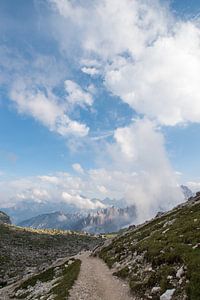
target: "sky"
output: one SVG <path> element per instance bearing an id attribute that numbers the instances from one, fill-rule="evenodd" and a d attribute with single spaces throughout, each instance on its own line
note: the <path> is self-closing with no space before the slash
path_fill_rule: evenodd
<path id="1" fill-rule="evenodd" d="M 0 207 L 11 206 L 24 200 L 45 201 L 62 201 L 80 207 L 94 208 L 93 198 L 103 199 L 107 197 L 124 200 L 124 204 L 136 204 L 140 221 L 148 218 L 160 209 L 168 209 L 184 200 L 178 186 L 185 183 L 196 192 L 200 187 L 200 138 L 200 29 L 199 25 L 200 7 L 199 1 L 179 0 L 170 1 L 160 0 L 101 0 L 0 0 Z"/>

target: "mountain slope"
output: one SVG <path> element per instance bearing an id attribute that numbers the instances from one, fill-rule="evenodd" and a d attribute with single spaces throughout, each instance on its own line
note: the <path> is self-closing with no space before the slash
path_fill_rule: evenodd
<path id="1" fill-rule="evenodd" d="M 80 213 L 72 214 L 60 212 L 52 212 L 54 213 L 50 213 L 39 215 L 30 219 L 22 221 L 18 225 L 22 227 L 29 227 L 39 229 L 60 229 L 75 230 L 79 230 L 78 225 L 77 225 L 80 220 L 82 220 L 83 216 L 84 215 L 78 214 Z"/>
<path id="2" fill-rule="evenodd" d="M 111 241 L 110 245 L 104 247 L 100 250 L 99 255 L 106 262 L 116 275 L 127 280 L 134 295 L 136 295 L 136 299 L 174 299 L 179 300 L 188 299 L 195 300 L 200 299 L 200 204 L 200 192 L 197 196 L 167 213 L 133 229 L 127 231 Z"/>
<path id="3" fill-rule="evenodd" d="M 75 255 L 82 250 L 92 249 L 103 240 L 99 237 L 97 238 L 88 234 L 78 233 L 69 231 L 47 230 L 39 230 L 27 229 L 5 224 L 0 224 L 0 288 L 18 280 L 29 273 L 40 272 L 54 261 L 58 259 Z"/>
<path id="4" fill-rule="evenodd" d="M 29 219 L 19 223 L 18 225 L 24 227 L 29 227 L 41 229 L 42 228 L 52 228 L 70 230 L 75 230 L 84 231 L 92 233 L 103 233 L 108 232 L 117 231 L 126 226 L 133 223 L 135 221 L 136 215 L 135 207 L 131 206 L 126 208 L 117 208 L 113 206 L 90 213 L 85 216 L 79 213 L 73 214 L 69 214 L 58 212 L 47 214 L 40 215 L 36 217 Z"/>

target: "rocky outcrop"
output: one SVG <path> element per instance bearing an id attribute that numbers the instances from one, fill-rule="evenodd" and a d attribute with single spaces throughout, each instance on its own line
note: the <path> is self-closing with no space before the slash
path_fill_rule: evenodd
<path id="1" fill-rule="evenodd" d="M 11 224 L 11 221 L 9 216 L 5 213 L 1 211 L 0 212 L 0 224 L 4 223 L 7 224 Z"/>

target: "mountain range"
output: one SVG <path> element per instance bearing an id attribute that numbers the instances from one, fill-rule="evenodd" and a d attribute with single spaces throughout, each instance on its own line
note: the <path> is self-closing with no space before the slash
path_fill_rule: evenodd
<path id="1" fill-rule="evenodd" d="M 107 198 L 103 199 L 105 200 L 93 199 L 90 201 L 96 202 L 97 201 L 106 207 L 102 209 L 90 210 L 78 210 L 72 205 L 62 202 L 50 202 L 46 201 L 40 202 L 31 200 L 23 201 L 12 207 L 1 209 L 10 216 L 13 223 L 23 227 L 30 227 L 38 229 L 45 229 L 47 228 L 71 230 L 84 231 L 91 233 L 104 233 L 117 231 L 134 223 L 136 219 L 136 210 L 134 204 L 123 208 L 123 200 L 118 200 Z M 187 186 L 182 185 L 180 186 L 186 200 L 194 195 L 192 192 Z"/>
<path id="2" fill-rule="evenodd" d="M 81 213 L 76 213 L 72 214 L 61 212 L 56 212 L 47 214 L 43 214 L 21 222 L 18 225 L 22 227 L 29 227 L 39 229 L 57 229 L 68 230 L 85 231 L 91 233 L 105 233 L 110 232 L 117 231 L 131 223 L 133 223 L 136 217 L 136 211 L 134 206 L 130 206 L 125 208 L 117 208 L 113 206 L 95 211 L 91 212 L 86 215 L 82 215 Z"/>
<path id="3" fill-rule="evenodd" d="M 92 211 L 96 211 L 99 209 L 79 209 L 76 205 L 64 202 L 57 199 L 53 200 L 55 201 L 41 200 L 43 201 L 28 199 L 15 203 L 13 206 L 2 208 L 0 206 L 0 210 L 3 211 L 10 216 L 13 224 L 17 224 L 25 220 L 25 219 L 29 219 L 35 217 L 39 215 L 52 213 L 56 212 L 61 211 L 67 214 L 73 214 L 80 213 L 85 216 L 88 212 Z M 124 200 L 120 200 L 105 198 L 104 200 L 94 199 L 89 200 L 94 204 L 98 202 L 100 205 L 100 207 L 109 207 L 107 206 L 124 207 Z M 83 200 L 85 197 L 80 195 Z"/>

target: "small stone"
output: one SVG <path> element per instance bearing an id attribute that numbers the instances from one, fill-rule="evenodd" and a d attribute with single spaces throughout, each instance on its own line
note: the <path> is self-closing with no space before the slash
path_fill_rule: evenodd
<path id="1" fill-rule="evenodd" d="M 153 287 L 151 291 L 152 294 L 156 294 L 160 293 L 161 289 L 160 287 Z"/>
<path id="2" fill-rule="evenodd" d="M 171 300 L 173 295 L 175 291 L 175 289 L 169 289 L 167 290 L 166 291 L 166 292 L 160 296 L 160 300 Z"/>
<path id="3" fill-rule="evenodd" d="M 182 278 L 180 278 L 179 283 L 180 286 L 183 282 L 185 280 Z"/>
<path id="4" fill-rule="evenodd" d="M 183 266 L 177 271 L 176 276 L 176 278 L 180 279 L 184 274 L 184 270 Z"/>
<path id="5" fill-rule="evenodd" d="M 196 244 L 196 245 L 191 248 L 194 249 L 200 248 L 200 243 Z"/>

